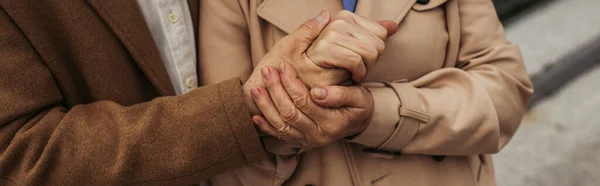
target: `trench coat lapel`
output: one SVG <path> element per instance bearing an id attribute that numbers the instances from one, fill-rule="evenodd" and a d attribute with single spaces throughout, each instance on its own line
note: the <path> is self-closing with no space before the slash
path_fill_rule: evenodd
<path id="1" fill-rule="evenodd" d="M 339 11 L 343 10 L 341 0 L 304 0 L 300 1 L 296 0 L 265 0 L 258 8 L 257 12 L 260 17 L 289 34 L 304 22 L 315 17 L 323 10 L 328 10 L 334 15 Z M 355 13 L 361 16 L 374 20 L 391 20 L 400 23 L 406 14 L 415 3 L 417 0 L 363 0 L 358 2 Z"/>

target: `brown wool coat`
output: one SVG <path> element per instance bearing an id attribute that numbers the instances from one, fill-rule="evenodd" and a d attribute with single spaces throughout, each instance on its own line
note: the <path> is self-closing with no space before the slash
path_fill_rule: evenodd
<path id="1" fill-rule="evenodd" d="M 330 145 L 299 154 L 303 149 L 298 145 L 265 138 L 264 142 L 268 151 L 278 154 L 274 162 L 265 162 L 228 172 L 211 179 L 215 185 L 308 185 L 331 186 L 362 185 L 403 185 L 464 186 L 473 185 L 484 186 L 495 185 L 493 166 L 489 154 L 496 153 L 506 145 L 517 129 L 525 110 L 527 101 L 533 90 L 525 69 L 518 46 L 506 41 L 501 23 L 497 17 L 491 0 L 432 0 L 423 6 L 414 0 L 359 0 L 356 9 L 357 14 L 373 20 L 392 20 L 400 24 L 397 33 L 386 40 L 386 48 L 375 67 L 369 70 L 364 86 L 372 93 L 375 103 L 375 109 L 373 119 L 364 132 L 349 141 L 339 141 Z M 237 76 L 247 78 L 259 61 L 278 40 L 292 31 L 303 22 L 315 16 L 324 9 L 337 14 L 342 8 L 341 0 L 200 0 L 200 38 L 201 82 L 213 83 Z M 390 82 L 386 86 L 380 82 Z"/>
<path id="2" fill-rule="evenodd" d="M 0 185 L 122 185 L 131 184 L 154 185 L 190 185 L 214 175 L 244 164 L 262 161 L 266 158 L 263 148 L 249 117 L 243 98 L 239 78 L 196 89 L 182 96 L 174 96 L 174 91 L 155 44 L 135 0 L 110 1 L 100 0 L 56 0 L 34 1 L 0 0 Z M 194 19 L 198 18 L 198 2 L 190 1 Z"/>

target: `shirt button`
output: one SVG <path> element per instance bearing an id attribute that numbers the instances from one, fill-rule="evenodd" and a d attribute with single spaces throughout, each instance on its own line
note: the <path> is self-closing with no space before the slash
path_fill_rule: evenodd
<path id="1" fill-rule="evenodd" d="M 188 79 L 187 77 L 186 84 L 189 89 L 190 87 L 190 89 L 195 87 L 196 86 L 196 82 L 194 78 L 193 77 L 189 77 Z"/>
<path id="2" fill-rule="evenodd" d="M 169 12 L 168 17 L 169 21 L 172 23 L 176 23 L 178 20 L 177 15 L 173 12 Z"/>

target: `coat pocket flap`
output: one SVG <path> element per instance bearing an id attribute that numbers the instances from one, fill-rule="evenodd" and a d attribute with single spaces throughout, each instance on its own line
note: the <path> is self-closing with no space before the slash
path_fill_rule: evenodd
<path id="1" fill-rule="evenodd" d="M 430 0 L 430 2 L 426 4 L 422 4 L 416 3 L 412 6 L 413 10 L 420 11 L 424 11 L 439 7 L 440 6 L 444 4 L 447 0 Z"/>

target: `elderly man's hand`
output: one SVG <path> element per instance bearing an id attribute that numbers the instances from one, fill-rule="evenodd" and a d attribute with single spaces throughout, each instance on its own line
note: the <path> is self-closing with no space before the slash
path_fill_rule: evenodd
<path id="1" fill-rule="evenodd" d="M 261 87 L 252 88 L 252 96 L 265 117 L 258 115 L 253 116 L 253 122 L 265 133 L 285 139 L 296 140 L 309 147 L 320 147 L 342 138 L 362 132 L 371 118 L 373 111 L 373 100 L 371 94 L 364 88 L 360 86 L 329 86 L 321 88 L 315 88 L 310 91 L 298 77 L 294 69 L 288 64 L 282 64 L 278 73 L 276 69 L 271 67 L 266 67 L 261 70 L 268 90 Z"/>

